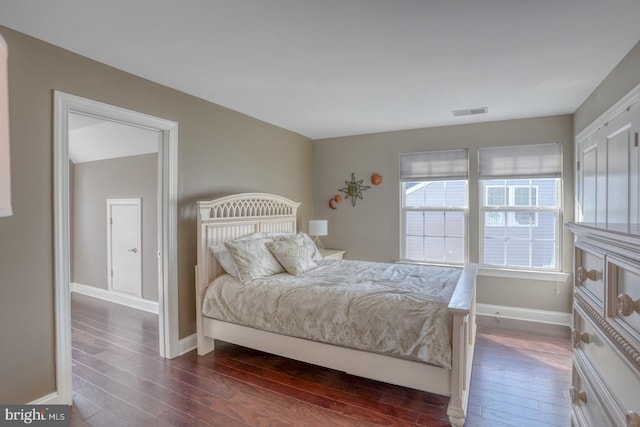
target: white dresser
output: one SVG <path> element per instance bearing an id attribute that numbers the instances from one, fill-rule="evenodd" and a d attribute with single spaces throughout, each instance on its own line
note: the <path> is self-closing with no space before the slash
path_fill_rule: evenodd
<path id="1" fill-rule="evenodd" d="M 640 167 L 640 150 L 638 143 L 640 128 L 640 86 L 626 96 L 576 137 L 576 222 L 566 225 L 574 234 L 574 326 L 572 337 L 574 346 L 572 398 L 572 425 L 577 426 L 629 426 L 640 427 Z"/>
<path id="2" fill-rule="evenodd" d="M 640 230 L 638 226 L 623 226 L 606 229 L 587 224 L 567 224 L 575 235 L 574 326 L 572 337 L 574 347 L 573 370 L 573 382 L 571 390 L 572 408 L 572 424 L 576 426 L 629 426 L 640 427 Z"/>

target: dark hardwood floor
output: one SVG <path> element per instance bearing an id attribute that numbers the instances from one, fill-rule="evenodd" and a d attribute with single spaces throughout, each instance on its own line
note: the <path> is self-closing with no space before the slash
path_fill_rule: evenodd
<path id="1" fill-rule="evenodd" d="M 219 342 L 214 353 L 200 357 L 193 351 L 173 360 L 163 360 L 158 355 L 157 316 L 72 293 L 73 393 L 72 426 L 285 426 L 448 426 L 446 414 L 447 398 L 368 380 L 244 348 Z M 467 426 L 570 426 L 570 416 L 568 392 L 570 381 L 571 347 L 567 328 L 513 321 L 478 318 L 478 331 Z"/>

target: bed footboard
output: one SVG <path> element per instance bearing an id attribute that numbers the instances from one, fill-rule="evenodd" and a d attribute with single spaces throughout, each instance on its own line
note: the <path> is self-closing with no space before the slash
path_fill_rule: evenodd
<path id="1" fill-rule="evenodd" d="M 455 427 L 462 427 L 465 422 L 467 410 L 475 341 L 476 326 L 475 315 L 476 293 L 475 289 L 477 270 L 477 264 L 467 264 L 464 269 L 455 291 L 451 299 L 448 310 L 453 316 L 452 349 L 451 395 L 447 413 L 451 425 Z"/>

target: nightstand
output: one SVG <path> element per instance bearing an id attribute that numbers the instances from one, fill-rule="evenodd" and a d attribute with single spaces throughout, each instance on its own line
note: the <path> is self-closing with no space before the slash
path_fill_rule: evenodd
<path id="1" fill-rule="evenodd" d="M 343 257 L 346 251 L 345 250 L 327 249 L 322 249 L 324 250 L 320 250 L 320 253 L 324 259 L 332 259 L 339 260 L 343 259 Z"/>

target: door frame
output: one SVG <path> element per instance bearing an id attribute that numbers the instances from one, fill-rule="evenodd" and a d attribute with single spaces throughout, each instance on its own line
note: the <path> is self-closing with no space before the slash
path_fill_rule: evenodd
<path id="1" fill-rule="evenodd" d="M 70 244 L 68 116 L 71 112 L 121 123 L 160 132 L 161 136 L 158 151 L 158 223 L 159 353 L 161 357 L 171 358 L 179 355 L 179 344 L 177 269 L 177 196 L 178 156 L 178 123 L 164 119 L 54 90 L 54 270 L 56 357 L 56 403 L 72 405 L 71 314 L 70 289 Z"/>
<path id="2" fill-rule="evenodd" d="M 138 298 L 142 298 L 142 246 L 141 229 L 142 225 L 141 214 L 141 198 L 108 198 L 106 201 L 107 215 L 106 213 L 107 247 L 107 274 L 108 290 L 112 292 L 121 292 L 113 289 L 113 249 L 112 206 L 133 206 L 137 208 L 137 216 L 136 247 L 140 253 L 139 258 L 140 268 L 137 279 L 140 286 L 140 293 L 133 296 Z"/>

